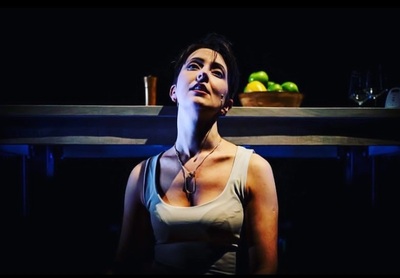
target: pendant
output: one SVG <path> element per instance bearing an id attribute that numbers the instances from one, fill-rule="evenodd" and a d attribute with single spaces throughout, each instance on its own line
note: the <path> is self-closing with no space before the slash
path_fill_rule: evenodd
<path id="1" fill-rule="evenodd" d="M 196 180 L 194 174 L 190 173 L 189 173 L 187 177 L 185 178 L 184 187 L 184 192 L 187 194 L 194 194 L 196 190 Z"/>

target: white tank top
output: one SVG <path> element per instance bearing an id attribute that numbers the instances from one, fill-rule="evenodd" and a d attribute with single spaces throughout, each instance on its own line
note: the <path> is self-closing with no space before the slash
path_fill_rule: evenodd
<path id="1" fill-rule="evenodd" d="M 146 165 L 143 200 L 151 216 L 151 221 L 155 238 L 155 268 L 158 273 L 193 274 L 236 274 L 236 257 L 244 218 L 243 205 L 245 201 L 245 187 L 249 160 L 253 150 L 238 146 L 230 176 L 224 189 L 218 197 L 211 201 L 201 205 L 189 207 L 179 207 L 170 205 L 164 202 L 157 191 L 157 170 L 158 160 L 162 153 L 149 158 Z"/>

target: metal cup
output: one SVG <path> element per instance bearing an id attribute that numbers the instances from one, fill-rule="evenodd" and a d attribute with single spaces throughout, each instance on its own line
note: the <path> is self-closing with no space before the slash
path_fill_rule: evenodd
<path id="1" fill-rule="evenodd" d="M 148 75 L 149 76 L 144 76 L 145 97 L 145 105 L 148 106 L 152 105 L 156 105 L 157 97 L 157 78 L 156 76 Z"/>

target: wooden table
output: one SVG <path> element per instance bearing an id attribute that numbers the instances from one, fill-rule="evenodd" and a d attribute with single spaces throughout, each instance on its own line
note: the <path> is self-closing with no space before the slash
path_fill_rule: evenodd
<path id="1" fill-rule="evenodd" d="M 46 175 L 50 176 L 54 174 L 54 160 L 67 157 L 82 158 L 123 157 L 146 157 L 157 153 L 169 147 L 174 143 L 176 132 L 176 106 L 124 106 L 102 105 L 0 105 L 0 155 L 19 155 L 37 160 Z M 339 107 L 313 108 L 233 107 L 226 116 L 220 118 L 219 127 L 221 133 L 226 139 L 238 144 L 251 147 L 265 157 L 308 157 L 343 158 L 348 161 L 347 174 L 349 183 L 353 183 L 359 179 L 365 180 L 366 169 L 373 174 L 373 158 L 378 155 L 400 155 L 400 109 L 370 108 L 343 108 Z M 21 169 L 25 174 L 28 169 Z"/>
<path id="2" fill-rule="evenodd" d="M 173 144 L 176 132 L 176 107 L 170 106 L 127 106 L 95 105 L 2 105 L 0 109 L 0 144 L 7 145 L 138 145 L 151 147 L 157 145 L 167 146 Z M 226 116 L 220 119 L 220 130 L 224 137 L 238 144 L 260 146 L 274 145 L 299 146 L 369 146 L 378 145 L 382 146 L 399 145 L 400 141 L 400 136 L 396 130 L 399 126 L 400 120 L 400 109 L 368 108 L 305 108 L 233 107 Z"/>

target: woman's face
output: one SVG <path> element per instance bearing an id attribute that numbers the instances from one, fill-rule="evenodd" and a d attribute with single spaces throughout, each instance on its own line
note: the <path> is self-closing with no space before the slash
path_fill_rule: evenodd
<path id="1" fill-rule="evenodd" d="M 228 90 L 228 76 L 227 67 L 221 55 L 210 49 L 204 47 L 193 52 L 188 58 L 182 67 L 176 83 L 172 87 L 171 85 L 170 95 L 173 101 L 178 102 L 180 106 L 191 105 L 203 106 L 221 108 L 227 96 Z"/>

